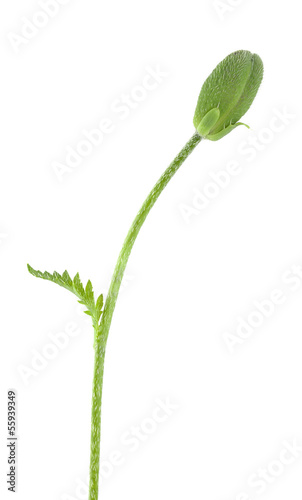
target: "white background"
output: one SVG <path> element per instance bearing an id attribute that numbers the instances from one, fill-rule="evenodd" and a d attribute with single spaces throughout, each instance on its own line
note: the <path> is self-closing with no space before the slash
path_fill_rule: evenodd
<path id="1" fill-rule="evenodd" d="M 175 2 L 171 0 L 98 2 L 74 0 L 56 5 L 58 12 L 25 43 L 12 45 L 12 33 L 21 36 L 28 19 L 43 22 L 39 1 L 17 0 L 1 4 L 1 206 L 0 210 L 1 314 L 1 498 L 10 498 L 5 485 L 7 469 L 6 426 L 6 391 L 13 386 L 19 393 L 19 498 L 27 500 L 82 500 L 89 467 L 90 408 L 93 361 L 92 330 L 71 293 L 27 274 L 26 262 L 39 270 L 79 272 L 84 282 L 90 277 L 97 292 L 106 291 L 119 250 L 131 221 L 156 180 L 193 133 L 192 118 L 201 84 L 220 60 L 234 50 L 245 49 L 258 53 L 265 63 L 265 78 L 256 100 L 243 120 L 252 128 L 240 127 L 221 141 L 201 143 L 170 184 L 150 214 L 133 250 L 110 332 L 105 369 L 102 433 L 102 462 L 115 450 L 120 451 L 122 464 L 114 467 L 102 483 L 101 498 L 247 500 L 258 498 L 260 488 L 248 483 L 264 469 L 270 472 L 263 486 L 262 499 L 301 499 L 302 447 L 285 467 L 278 461 L 286 442 L 302 444 L 301 364 L 302 348 L 301 278 L 292 279 L 295 266 L 302 266 L 301 210 L 302 212 L 300 26 L 296 3 L 255 0 L 214 0 Z M 112 120 L 112 130 L 97 147 L 59 181 L 52 165 L 65 162 L 67 147 L 77 148 L 80 141 L 106 117 Z M 276 288 L 285 300 L 240 344 L 236 344 L 232 355 L 225 340 L 226 331 L 237 339 L 238 317 L 246 322 L 256 308 L 254 301 L 268 300 Z M 159 400 L 168 398 L 177 408 L 142 441 L 134 452 L 122 442 L 123 432 L 131 433 L 136 425 L 146 429 Z M 49 349 L 50 333 L 56 336 L 73 323 L 78 334 L 33 373 L 35 358 Z M 214 173 L 225 170 L 228 162 L 237 162 L 237 172 L 226 187 L 209 186 Z M 151 67 L 165 74 L 152 91 L 138 90 Z M 111 107 L 131 92 L 133 108 L 118 113 Z M 199 196 L 214 189 L 216 196 L 201 207 Z M 274 116 L 291 115 L 282 121 Z"/>

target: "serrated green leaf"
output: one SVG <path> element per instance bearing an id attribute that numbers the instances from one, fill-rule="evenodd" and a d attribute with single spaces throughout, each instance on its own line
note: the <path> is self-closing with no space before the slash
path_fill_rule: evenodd
<path id="1" fill-rule="evenodd" d="M 61 284 L 63 285 L 61 286 L 65 286 L 65 283 L 63 279 L 62 278 L 62 277 L 58 272 L 54 271 L 53 276 L 54 280 L 55 278 L 56 283 Z"/>
<path id="2" fill-rule="evenodd" d="M 93 318 L 93 326 L 97 327 L 102 312 L 103 302 L 103 295 L 99 296 L 95 305 L 95 302 L 93 288 L 90 280 L 88 280 L 85 290 L 78 273 L 75 276 L 73 280 L 70 277 L 69 273 L 65 270 L 62 276 L 56 271 L 52 274 L 46 271 L 43 273 L 38 270 L 34 270 L 28 263 L 28 270 L 33 276 L 53 282 L 70 291 L 76 295 L 79 303 L 87 307 L 85 313 Z"/>
<path id="3" fill-rule="evenodd" d="M 80 279 L 79 274 L 80 273 L 77 273 L 74 278 L 73 281 L 73 285 L 74 289 L 80 297 L 85 297 L 85 293 L 84 288 Z"/>
<path id="4" fill-rule="evenodd" d="M 66 271 L 68 270 L 65 270 L 62 276 L 64 282 L 70 287 L 72 287 L 72 280 L 68 272 Z"/>
<path id="5" fill-rule="evenodd" d="M 102 313 L 103 303 L 103 294 L 101 294 L 98 298 L 96 304 L 96 316 L 98 322 Z"/>
<path id="6" fill-rule="evenodd" d="M 27 266 L 29 273 L 36 277 L 40 277 L 40 273 L 41 275 L 40 271 L 37 271 L 32 268 L 28 263 Z"/>
<path id="7" fill-rule="evenodd" d="M 93 308 L 95 307 L 94 298 L 94 294 L 92 284 L 90 280 L 88 280 L 85 290 L 85 298 L 88 303 L 90 303 L 91 307 Z"/>
<path id="8" fill-rule="evenodd" d="M 72 282 L 68 284 L 68 281 L 64 280 L 62 276 L 59 273 L 55 272 L 52 274 L 46 271 L 43 274 L 42 272 L 38 270 L 34 270 L 30 265 L 27 265 L 28 269 L 31 274 L 36 277 L 40 278 L 53 282 L 74 293 Z"/>

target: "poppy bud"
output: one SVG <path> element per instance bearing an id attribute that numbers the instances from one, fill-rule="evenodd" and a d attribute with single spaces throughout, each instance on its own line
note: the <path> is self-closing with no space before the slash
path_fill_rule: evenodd
<path id="1" fill-rule="evenodd" d="M 220 139 L 229 133 L 235 128 L 240 125 L 248 126 L 238 121 L 249 109 L 257 93 L 263 77 L 263 63 L 259 56 L 248 51 L 241 50 L 233 53 L 226 57 L 214 70 L 204 83 L 201 90 L 198 100 L 193 121 L 195 127 L 197 131 L 203 138 L 215 141 Z"/>

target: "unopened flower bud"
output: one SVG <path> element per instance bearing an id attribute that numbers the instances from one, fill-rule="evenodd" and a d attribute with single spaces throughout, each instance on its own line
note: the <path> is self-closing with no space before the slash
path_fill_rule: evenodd
<path id="1" fill-rule="evenodd" d="M 259 56 L 248 51 L 241 50 L 233 53 L 226 57 L 214 70 L 204 83 L 201 90 L 198 100 L 193 121 L 195 127 L 197 131 L 203 138 L 215 141 L 220 139 L 229 133 L 235 128 L 240 125 L 249 126 L 238 121 L 249 109 L 257 93 L 263 77 L 263 63 Z"/>

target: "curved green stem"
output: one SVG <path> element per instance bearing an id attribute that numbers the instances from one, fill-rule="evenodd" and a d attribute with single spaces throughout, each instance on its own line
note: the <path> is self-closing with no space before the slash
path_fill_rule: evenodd
<path id="1" fill-rule="evenodd" d="M 89 500 L 98 500 L 98 495 L 100 440 L 101 414 L 101 408 L 103 377 L 105 350 L 108 336 L 113 314 L 125 269 L 133 246 L 139 232 L 148 214 L 163 190 L 185 160 L 199 143 L 203 138 L 196 132 L 169 166 L 154 187 L 143 204 L 134 221 L 127 235 L 117 261 L 106 300 L 100 326 L 96 331 L 95 346 L 95 361 L 93 385 L 92 412 L 91 447 L 90 476 Z"/>
<path id="2" fill-rule="evenodd" d="M 116 265 L 107 296 L 101 323 L 101 336 L 107 339 L 115 306 L 124 272 L 133 246 L 137 236 L 147 216 L 161 193 L 171 179 L 186 159 L 203 138 L 196 132 L 176 157 L 166 170 L 154 187 L 143 204 L 134 221 L 129 231 L 125 240 Z"/>

